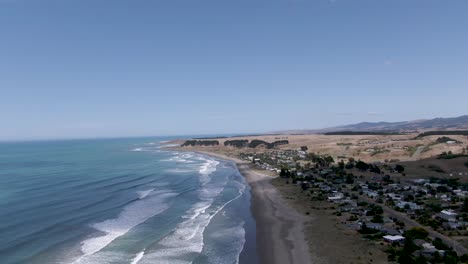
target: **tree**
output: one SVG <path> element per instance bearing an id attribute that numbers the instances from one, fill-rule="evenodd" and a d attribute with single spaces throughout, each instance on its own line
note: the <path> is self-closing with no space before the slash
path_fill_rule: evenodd
<path id="1" fill-rule="evenodd" d="M 419 247 L 413 243 L 412 239 L 407 238 L 404 245 L 402 250 L 399 255 L 400 255 L 398 259 L 398 263 L 405 264 L 411 264 L 415 263 L 414 260 L 411 255 L 412 255 L 413 252 L 419 249 Z"/>
<path id="2" fill-rule="evenodd" d="M 371 222 L 376 223 L 384 223 L 383 217 L 380 215 L 374 215 L 372 219 L 371 218 Z"/>
<path id="3" fill-rule="evenodd" d="M 450 250 L 450 247 L 448 246 L 444 243 L 443 242 L 440 238 L 435 238 L 435 240 L 431 243 L 439 250 Z"/>
<path id="4" fill-rule="evenodd" d="M 369 164 L 371 165 L 369 165 L 370 169 L 370 173 L 371 172 L 375 173 L 380 174 L 381 172 L 380 168 L 376 165 Z"/>
<path id="5" fill-rule="evenodd" d="M 288 169 L 282 168 L 280 172 L 280 177 L 286 178 L 290 178 L 291 177 L 291 173 Z"/>
<path id="6" fill-rule="evenodd" d="M 367 171 L 369 169 L 369 165 L 366 163 L 360 160 L 356 163 L 355 167 L 360 170 L 363 171 Z"/>
<path id="7" fill-rule="evenodd" d="M 286 171 L 283 167 L 280 172 L 280 177 L 286 177 Z"/>
<path id="8" fill-rule="evenodd" d="M 395 172 L 396 170 L 399 174 L 400 173 L 404 172 L 405 168 L 401 165 L 400 166 L 399 164 L 395 166 Z"/>
<path id="9" fill-rule="evenodd" d="M 325 161 L 327 164 L 328 165 L 332 163 L 334 163 L 334 159 L 330 156 L 326 156 L 325 159 Z"/>
<path id="10" fill-rule="evenodd" d="M 463 204 L 462 208 L 462 212 L 468 212 L 468 198 L 465 198 Z"/>
<path id="11" fill-rule="evenodd" d="M 407 239 L 425 239 L 428 237 L 428 233 L 425 229 L 415 227 L 417 228 L 413 228 L 405 232 L 404 235 Z"/>
<path id="12" fill-rule="evenodd" d="M 436 188 L 437 192 L 441 193 L 445 193 L 449 191 L 447 187 L 442 185 L 440 186 L 439 186 Z"/>
<path id="13" fill-rule="evenodd" d="M 353 184 L 354 182 L 354 176 L 352 174 L 348 174 L 346 177 L 346 184 Z"/>
<path id="14" fill-rule="evenodd" d="M 383 177 L 383 181 L 387 183 L 393 182 L 392 181 L 390 175 L 386 175 Z"/>
<path id="15" fill-rule="evenodd" d="M 346 169 L 353 169 L 354 167 L 354 163 L 352 162 L 348 162 L 345 166 Z"/>

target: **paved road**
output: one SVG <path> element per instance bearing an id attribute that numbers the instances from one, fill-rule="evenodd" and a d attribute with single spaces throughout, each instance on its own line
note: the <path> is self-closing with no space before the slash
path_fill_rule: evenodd
<path id="1" fill-rule="evenodd" d="M 451 247 L 456 251 L 458 255 L 468 254 L 468 249 L 466 248 L 460 243 L 452 238 L 442 234 L 430 228 L 431 227 L 424 226 L 413 220 L 407 215 L 405 213 L 399 212 L 385 205 L 375 203 L 375 201 L 367 197 L 361 195 L 360 198 L 370 203 L 378 205 L 382 207 L 385 213 L 392 217 L 396 218 L 404 223 L 406 227 L 410 228 L 417 227 L 423 228 L 429 232 L 429 236 L 436 238 L 440 238 L 444 243 Z"/>

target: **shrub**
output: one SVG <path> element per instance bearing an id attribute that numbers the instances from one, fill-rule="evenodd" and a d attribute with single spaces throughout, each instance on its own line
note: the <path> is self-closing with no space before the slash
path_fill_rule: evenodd
<path id="1" fill-rule="evenodd" d="M 428 233 L 425 229 L 421 228 L 413 228 L 405 232 L 404 236 L 408 239 L 424 239 L 428 237 Z"/>
<path id="2" fill-rule="evenodd" d="M 401 165 L 396 165 L 395 168 L 395 172 L 396 170 L 399 174 L 400 173 L 404 172 L 405 168 Z"/>

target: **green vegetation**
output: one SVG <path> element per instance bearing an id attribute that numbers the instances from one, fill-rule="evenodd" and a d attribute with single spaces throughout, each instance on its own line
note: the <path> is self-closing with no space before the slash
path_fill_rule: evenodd
<path id="1" fill-rule="evenodd" d="M 225 136 L 218 136 L 216 137 L 200 137 L 194 138 L 192 139 L 200 140 L 215 139 L 220 139 L 229 138 Z"/>
<path id="2" fill-rule="evenodd" d="M 287 140 L 283 140 L 275 141 L 271 143 L 261 140 L 260 140 L 254 139 L 256 140 L 252 140 L 248 145 L 248 147 L 252 148 L 256 148 L 258 146 L 263 145 L 268 149 L 270 149 L 280 145 L 284 145 L 289 144 L 289 141 Z"/>
<path id="3" fill-rule="evenodd" d="M 315 163 L 316 163 L 317 167 L 328 167 L 330 164 L 335 162 L 332 156 L 323 156 L 317 155 L 314 153 L 309 153 L 307 157 L 307 160 L 309 160 Z"/>
<path id="4" fill-rule="evenodd" d="M 395 171 L 397 171 L 399 173 L 403 173 L 405 169 L 404 166 L 398 164 L 398 165 L 395 166 Z"/>
<path id="5" fill-rule="evenodd" d="M 444 152 L 439 155 L 438 155 L 437 159 L 453 159 L 461 157 L 468 157 L 468 155 L 464 154 L 454 154 L 450 151 L 446 152 Z"/>
<path id="6" fill-rule="evenodd" d="M 419 144 L 415 145 L 417 146 L 412 146 L 408 147 L 407 151 L 408 151 L 410 156 L 413 156 L 418 149 L 420 147 L 425 145 Z"/>
<path id="7" fill-rule="evenodd" d="M 387 153 L 392 152 L 388 149 L 376 148 L 375 147 L 374 152 L 371 153 L 371 156 L 373 156 L 383 153 Z"/>
<path id="8" fill-rule="evenodd" d="M 287 178 L 291 178 L 289 177 L 294 176 L 294 174 L 287 169 L 282 168 L 280 173 L 280 177 Z"/>
<path id="9" fill-rule="evenodd" d="M 240 140 L 227 140 L 224 142 L 224 146 L 230 146 L 238 148 L 245 148 L 243 147 L 255 148 L 262 145 L 266 147 L 267 149 L 271 149 L 276 147 L 280 145 L 284 145 L 289 144 L 289 140 L 283 140 L 275 141 L 271 143 L 261 140 L 256 140 L 258 139 L 252 140 L 249 144 L 249 140 L 242 139 Z"/>
<path id="10" fill-rule="evenodd" d="M 445 137 L 440 137 L 435 141 L 438 143 L 446 143 L 451 141 L 455 141 L 455 142 L 459 143 L 459 142 L 455 140 L 448 137 L 443 136 Z"/>
<path id="11" fill-rule="evenodd" d="M 451 248 L 444 243 L 443 242 L 440 238 L 435 238 L 435 240 L 431 243 L 439 250 L 451 250 Z"/>
<path id="12" fill-rule="evenodd" d="M 400 133 L 391 131 L 338 131 L 336 132 L 329 132 L 323 134 L 325 135 L 400 135 Z"/>
<path id="13" fill-rule="evenodd" d="M 355 167 L 360 170 L 363 171 L 367 171 L 369 168 L 369 164 L 366 163 L 360 160 L 356 163 Z"/>
<path id="14" fill-rule="evenodd" d="M 184 144 L 183 142 L 182 147 L 187 146 L 215 146 L 219 145 L 219 141 L 215 140 L 187 140 Z"/>
<path id="15" fill-rule="evenodd" d="M 463 135 L 467 136 L 468 134 L 468 130 L 460 130 L 458 131 L 431 131 L 425 132 L 420 134 L 416 137 L 413 139 L 420 139 L 427 136 L 438 135 Z"/>
<path id="16" fill-rule="evenodd" d="M 429 164 L 427 168 L 433 171 L 441 173 L 445 173 L 445 169 L 444 171 L 440 166 L 432 164 Z"/>
<path id="17" fill-rule="evenodd" d="M 429 144 L 425 146 L 424 146 L 423 150 L 420 152 L 423 153 L 427 152 L 433 149 L 431 147 L 439 143 L 433 142 Z"/>
<path id="18" fill-rule="evenodd" d="M 350 146 L 353 144 L 351 143 L 336 143 L 337 146 Z"/>
<path id="19" fill-rule="evenodd" d="M 415 239 L 421 239 L 423 240 L 427 238 L 429 234 L 425 229 L 421 228 L 412 228 L 404 233 L 404 236 L 405 238 L 410 240 Z"/>
<path id="20" fill-rule="evenodd" d="M 224 142 L 224 146 L 230 146 L 238 148 L 243 148 L 248 146 L 248 140 L 227 140 Z"/>
<path id="21" fill-rule="evenodd" d="M 361 228 L 358 232 L 364 235 L 367 235 L 379 233 L 379 230 L 370 228 L 364 223 L 361 227 Z"/>
<path id="22" fill-rule="evenodd" d="M 467 211 L 468 213 L 468 198 L 465 198 L 463 204 L 461 211 L 466 213 Z"/>

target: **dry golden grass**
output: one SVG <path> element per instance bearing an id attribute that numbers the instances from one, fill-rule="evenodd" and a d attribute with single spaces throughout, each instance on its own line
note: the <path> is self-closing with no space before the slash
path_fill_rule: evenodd
<path id="1" fill-rule="evenodd" d="M 369 162 L 391 160 L 410 161 L 423 159 L 433 157 L 445 151 L 451 151 L 454 153 L 461 153 L 464 148 L 468 147 L 468 140 L 466 136 L 449 136 L 449 137 L 463 143 L 450 145 L 445 143 L 438 144 L 434 144 L 439 136 L 430 136 L 415 140 L 414 139 L 418 134 L 398 135 L 354 135 L 350 136 L 336 135 L 322 135 L 313 134 L 309 135 L 269 135 L 227 138 L 228 139 L 217 139 L 221 145 L 214 147 L 196 147 L 230 156 L 235 156 L 242 152 L 264 152 L 269 150 L 259 147 L 254 149 L 248 148 L 239 149 L 231 147 L 225 147 L 223 143 L 227 140 L 244 139 L 252 140 L 257 139 L 272 142 L 278 140 L 288 140 L 290 144 L 280 146 L 276 149 L 297 149 L 303 146 L 307 146 L 310 152 L 330 155 L 338 160 L 342 157 L 351 157 Z"/>

